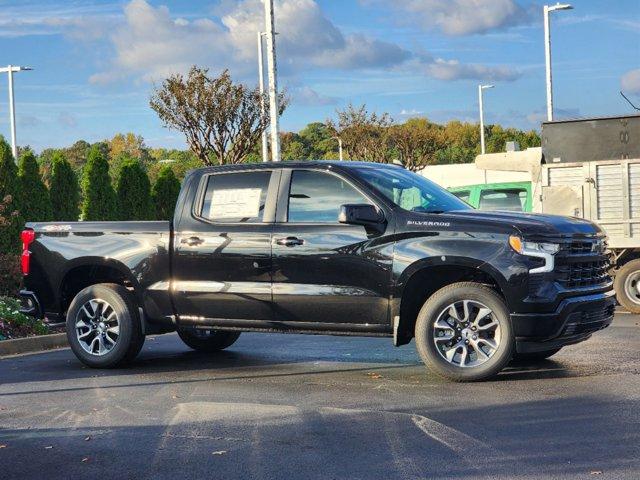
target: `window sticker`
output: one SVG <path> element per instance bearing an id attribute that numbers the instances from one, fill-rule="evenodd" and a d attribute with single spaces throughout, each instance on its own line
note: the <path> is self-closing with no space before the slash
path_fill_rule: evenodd
<path id="1" fill-rule="evenodd" d="M 245 188 L 243 189 L 228 189 L 214 190 L 209 211 L 209 219 L 226 218 L 251 218 L 259 216 L 260 201 L 262 189 L 258 188 Z"/>

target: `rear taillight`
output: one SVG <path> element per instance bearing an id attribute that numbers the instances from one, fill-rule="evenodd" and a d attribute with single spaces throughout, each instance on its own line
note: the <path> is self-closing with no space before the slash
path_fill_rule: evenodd
<path id="1" fill-rule="evenodd" d="M 30 255 L 29 246 L 35 239 L 35 234 L 34 230 L 30 229 L 26 229 L 21 232 L 21 237 L 22 245 L 23 249 L 21 257 L 21 269 L 23 275 L 28 275 L 30 267 Z"/>

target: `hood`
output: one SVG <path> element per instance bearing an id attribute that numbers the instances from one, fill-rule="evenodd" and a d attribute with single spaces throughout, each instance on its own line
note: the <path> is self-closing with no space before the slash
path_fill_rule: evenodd
<path id="1" fill-rule="evenodd" d="M 452 219 L 482 223 L 488 222 L 509 225 L 520 231 L 525 238 L 538 237 L 557 237 L 580 236 L 590 237 L 604 235 L 603 231 L 593 222 L 580 218 L 554 215 L 518 212 L 473 210 L 448 211 L 445 215 Z"/>

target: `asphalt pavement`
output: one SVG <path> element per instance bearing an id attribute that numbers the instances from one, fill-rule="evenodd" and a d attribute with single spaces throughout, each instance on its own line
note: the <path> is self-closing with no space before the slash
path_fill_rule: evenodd
<path id="1" fill-rule="evenodd" d="M 385 479 L 451 478 L 466 479 L 640 479 L 640 316 L 619 313 L 611 327 L 582 344 L 566 348 L 550 360 L 531 365 L 512 365 L 493 381 L 473 384 L 453 384 L 428 373 L 419 361 L 413 344 L 397 349 L 389 339 L 263 334 L 245 334 L 228 350 L 215 355 L 192 352 L 173 334 L 148 338 L 141 355 L 131 367 L 118 370 L 93 370 L 80 365 L 69 349 L 0 359 L 0 479 L 69 479 L 82 477 L 104 479 Z"/>

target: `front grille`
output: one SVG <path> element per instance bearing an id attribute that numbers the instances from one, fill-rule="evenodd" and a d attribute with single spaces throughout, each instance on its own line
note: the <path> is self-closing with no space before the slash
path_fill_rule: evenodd
<path id="1" fill-rule="evenodd" d="M 608 260 L 587 260 L 589 261 L 560 262 L 556 267 L 556 279 L 565 289 L 570 289 L 600 285 L 610 281 L 610 276 L 608 275 L 609 265 Z"/>
<path id="2" fill-rule="evenodd" d="M 570 336 L 595 332 L 609 325 L 614 314 L 615 306 L 612 304 L 594 309 L 575 313 L 571 315 L 566 325 L 562 335 L 565 336 Z"/>
<path id="3" fill-rule="evenodd" d="M 561 243 L 559 252 L 556 255 L 555 278 L 558 283 L 566 289 L 573 289 L 596 286 L 608 283 L 612 280 L 608 273 L 610 266 L 608 258 L 596 243 L 597 239 L 582 239 Z"/>

